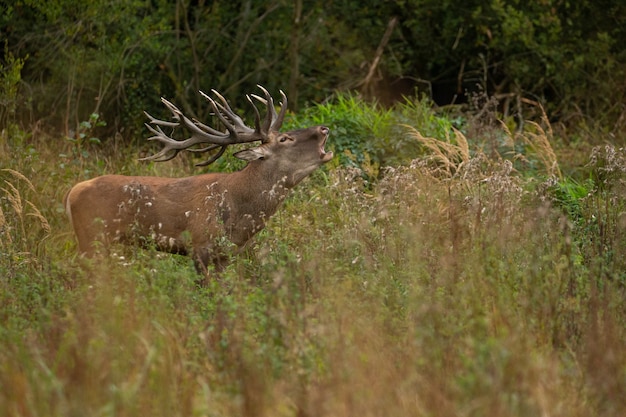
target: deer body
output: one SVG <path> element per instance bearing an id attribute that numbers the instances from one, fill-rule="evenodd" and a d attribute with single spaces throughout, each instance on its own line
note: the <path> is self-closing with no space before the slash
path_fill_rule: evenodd
<path id="1" fill-rule="evenodd" d="M 88 256 L 93 256 L 101 245 L 107 246 L 114 242 L 143 245 L 150 244 L 162 251 L 180 254 L 192 254 L 199 270 L 212 262 L 221 267 L 222 255 L 214 243 L 224 236 L 235 245 L 243 247 L 251 237 L 264 227 L 266 219 L 275 212 L 284 195 L 277 195 L 270 199 L 260 197 L 276 187 L 266 186 L 261 194 L 252 193 L 237 185 L 248 177 L 240 173 L 229 174 L 208 174 L 185 178 L 136 177 L 113 175 L 102 176 L 76 185 L 68 195 L 66 205 L 73 225 L 80 225 L 76 230 L 80 251 Z M 103 195 L 116 196 L 104 202 L 97 197 Z M 184 199 L 181 195 L 190 196 Z"/>
<path id="2" fill-rule="evenodd" d="M 242 249 L 254 235 L 264 228 L 266 222 L 275 212 L 290 190 L 318 167 L 332 159 L 333 153 L 323 150 L 330 129 L 318 126 L 282 133 L 275 127 L 277 118 L 281 124 L 283 111 L 278 118 L 268 104 L 268 120 L 273 121 L 263 134 L 261 146 L 238 152 L 234 155 L 249 162 L 243 170 L 232 173 L 212 173 L 182 178 L 169 178 L 142 176 L 106 175 L 82 182 L 74 186 L 65 197 L 65 207 L 77 237 L 80 252 L 86 256 L 94 256 L 100 249 L 116 242 L 134 245 L 153 245 L 159 250 L 172 253 L 192 255 L 198 272 L 206 273 L 208 264 L 213 263 L 218 271 L 224 266 L 225 255 L 223 245 L 223 238 Z M 166 143 L 166 149 L 178 151 L 179 141 L 175 141 L 156 129 L 156 139 Z M 213 102 L 214 108 L 225 113 L 229 122 L 237 117 L 230 110 Z M 236 136 L 241 127 L 226 126 Z M 157 121 L 152 118 L 153 123 L 169 126 L 168 122 Z M 257 131 L 262 130 L 257 116 Z M 163 151 L 156 156 L 163 157 Z"/>

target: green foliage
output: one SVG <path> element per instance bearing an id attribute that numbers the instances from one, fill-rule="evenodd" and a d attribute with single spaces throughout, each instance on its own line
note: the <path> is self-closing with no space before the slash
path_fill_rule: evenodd
<path id="1" fill-rule="evenodd" d="M 155 114 L 162 110 L 158 98 L 164 95 L 188 113 L 204 121 L 211 111 L 197 91 L 215 88 L 244 105 L 243 94 L 252 92 L 259 83 L 274 91 L 285 88 L 295 111 L 305 103 L 323 101 L 337 91 L 366 90 L 382 102 L 415 92 L 411 88 L 417 86 L 442 105 L 463 100 L 467 91 L 483 90 L 502 99 L 504 111 L 515 113 L 521 119 L 530 118 L 524 100 L 540 101 L 552 116 L 580 124 L 595 120 L 612 134 L 621 135 L 626 90 L 624 68 L 625 6 L 619 1 L 600 2 L 555 0 L 525 3 L 514 0 L 491 0 L 486 2 L 409 0 L 351 2 L 285 1 L 228 3 L 216 2 L 122 0 L 79 2 L 75 0 L 35 1 L 28 0 L 0 1 L 0 29 L 6 50 L 0 64 L 7 105 L 0 122 L 7 123 L 7 115 L 24 126 L 37 122 L 69 134 L 93 113 L 108 121 L 107 137 L 122 131 L 131 142 L 144 123 L 143 109 Z M 387 45 L 380 42 L 390 21 L 398 22 Z M 403 88 L 398 79 L 413 86 Z"/>
<path id="2" fill-rule="evenodd" d="M 7 279 L 11 279 L 20 271 L 32 268 L 38 269 L 40 245 L 49 235 L 51 231 L 49 223 L 28 195 L 36 192 L 32 182 L 19 172 L 9 168 L 0 169 L 0 176 L 2 183 L 0 190 L 0 271 Z"/>
<path id="3" fill-rule="evenodd" d="M 88 155 L 72 152 L 76 145 L 62 136 L 46 137 L 39 131 L 3 131 L 0 137 L 0 353 L 0 415 L 235 415 L 512 415 L 620 416 L 625 412 L 626 326 L 624 272 L 624 150 L 610 146 L 593 149 L 586 168 L 586 181 L 575 180 L 564 174 L 571 171 L 549 126 L 532 125 L 516 134 L 505 128 L 496 137 L 518 142 L 521 155 L 499 154 L 484 146 L 481 129 L 468 129 L 469 116 L 446 119 L 418 100 L 385 111 L 348 95 L 292 116 L 288 124 L 327 123 L 344 149 L 383 164 L 396 158 L 404 164 L 384 167 L 366 183 L 357 159 L 317 172 L 295 189 L 250 248 L 203 288 L 199 288 L 192 260 L 138 248 L 115 248 L 110 256 L 90 261 L 79 258 L 61 202 L 67 189 L 78 180 L 104 172 L 181 176 L 191 174 L 193 160 L 179 157 L 166 164 L 137 163 L 137 149 L 116 141 L 110 147 L 88 141 L 99 116 L 82 125 Z M 394 152 L 383 139 L 396 130 L 407 145 Z M 350 131 L 340 132 L 341 123 L 352 121 Z M 357 141 L 351 130 L 368 140 Z"/>
<path id="4" fill-rule="evenodd" d="M 326 125 L 331 131 L 331 139 L 328 143 L 339 157 L 339 163 L 343 165 L 350 164 L 354 166 L 360 166 L 367 160 L 379 165 L 384 156 L 381 137 L 389 135 L 392 118 L 389 110 L 380 109 L 374 104 L 367 103 L 352 95 L 338 95 L 334 100 L 308 108 L 299 115 L 292 116 L 285 127 L 287 129 L 315 125 Z"/>
<path id="5" fill-rule="evenodd" d="M 589 197 L 595 188 L 593 180 L 588 180 L 584 183 L 580 183 L 573 179 L 569 178 L 565 178 L 560 181 L 554 177 L 544 183 L 545 191 L 550 197 L 551 202 L 556 206 L 561 208 L 571 221 L 578 222 L 583 220 L 583 202 L 585 198 Z"/>
<path id="6" fill-rule="evenodd" d="M 75 134 L 75 137 L 68 137 L 67 139 L 72 142 L 77 144 L 84 143 L 95 143 L 100 144 L 101 142 L 99 138 L 93 136 L 94 130 L 98 127 L 106 126 L 106 122 L 104 120 L 100 120 L 100 115 L 96 113 L 92 113 L 89 117 L 89 119 L 79 123 L 78 130 Z"/>
<path id="7" fill-rule="evenodd" d="M 77 3 L 73 0 L 59 0 L 52 2 L 20 2 L 9 12 L 12 23 L 0 29 L 7 32 L 11 50 L 18 56 L 30 55 L 29 67 L 25 68 L 24 79 L 32 83 L 30 91 L 24 93 L 37 97 L 33 111 L 37 120 L 46 113 L 50 123 L 66 130 L 77 130 L 78 121 L 85 120 L 93 113 L 102 114 L 114 131 L 140 129 L 144 121 L 143 109 L 153 113 L 160 107 L 158 99 L 161 95 L 175 102 L 187 112 L 205 119 L 211 110 L 197 91 L 216 88 L 235 100 L 254 90 L 255 84 L 260 83 L 272 90 L 287 87 L 285 80 L 296 74 L 289 92 L 295 109 L 300 101 L 324 98 L 332 88 L 327 80 L 322 84 L 302 80 L 314 73 L 336 71 L 331 77 L 337 82 L 351 75 L 355 61 L 364 59 L 361 53 L 348 60 L 340 51 L 355 39 L 334 31 L 336 18 L 327 22 L 318 20 L 324 13 L 322 5 L 312 5 L 290 32 L 284 29 L 292 26 L 293 4 L 280 0 L 264 3 L 246 1 L 243 5 L 222 3 L 194 4 L 185 0 L 149 2 L 141 1 L 102 1 Z M 292 62 L 287 62 L 291 41 L 298 41 Z M 57 108 L 64 110 L 58 114 L 49 114 Z M 335 45 L 338 50 L 328 50 L 329 45 Z M 321 55 L 326 55 L 328 59 L 317 59 Z"/>
<path id="8" fill-rule="evenodd" d="M 418 126 L 424 133 L 440 138 L 446 138 L 452 131 L 453 125 L 447 117 L 438 115 L 433 110 L 430 101 L 425 99 L 412 101 L 408 100 L 393 107 L 386 109 L 374 103 L 368 102 L 353 94 L 338 94 L 330 100 L 310 107 L 297 114 L 291 115 L 285 124 L 285 129 L 296 129 L 304 126 L 323 125 L 329 127 L 331 134 L 328 145 L 338 156 L 337 163 L 346 166 L 361 167 L 368 178 L 373 179 L 379 175 L 380 166 L 406 164 L 422 152 L 418 143 L 407 134 L 405 125 Z"/>
<path id="9" fill-rule="evenodd" d="M 621 125 L 615 125 L 625 108 L 612 99 L 625 96 L 624 73 L 624 18 L 626 10 L 621 2 L 560 1 L 524 2 L 508 0 L 493 0 L 485 2 L 415 0 L 407 1 L 393 1 L 395 7 L 387 7 L 383 13 L 388 16 L 400 16 L 399 35 L 390 42 L 394 62 L 385 63 L 387 69 L 403 76 L 413 76 L 429 81 L 437 101 L 447 103 L 455 97 L 460 100 L 467 89 L 474 92 L 478 88 L 509 101 L 511 97 L 528 98 L 541 101 L 552 116 L 566 116 L 574 114 L 595 115 L 611 126 L 611 131 L 618 132 Z M 371 31 L 367 20 L 351 19 L 352 25 L 367 39 L 366 31 Z M 379 11 L 372 7 L 362 12 L 369 16 L 376 15 Z"/>
<path id="10" fill-rule="evenodd" d="M 4 59 L 0 61 L 0 126 L 4 126 L 15 121 L 15 115 L 19 102 L 18 90 L 21 79 L 21 72 L 27 58 L 16 58 L 9 50 L 7 41 L 5 39 L 4 50 Z"/>

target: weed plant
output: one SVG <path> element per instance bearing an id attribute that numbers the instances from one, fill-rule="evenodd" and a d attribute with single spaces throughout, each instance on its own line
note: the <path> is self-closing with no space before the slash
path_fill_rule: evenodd
<path id="1" fill-rule="evenodd" d="M 435 113 L 424 101 L 414 101 L 383 111 L 350 97 L 293 115 L 292 124 L 325 123 L 333 130 L 328 146 L 352 155 L 329 169 L 318 171 L 294 191 L 246 255 L 236 257 L 220 278 L 199 289 L 191 260 L 148 250 L 120 249 L 117 255 L 90 263 L 79 258 L 62 205 L 63 195 L 74 182 L 107 172 L 180 176 L 193 174 L 192 160 L 181 158 L 162 165 L 136 163 L 137 152 L 112 139 L 85 143 L 80 152 L 73 152 L 75 143 L 34 131 L 3 130 L 0 145 L 0 416 L 377 416 L 381 415 L 450 416 L 622 416 L 626 411 L 626 346 L 624 202 L 626 151 L 607 144 L 587 155 L 584 180 L 567 177 L 568 167 L 559 160 L 559 143 L 545 121 L 517 130 L 491 126 L 487 132 Z M 402 146 L 388 149 L 386 139 Z M 498 146 L 484 146 L 494 139 Z"/>

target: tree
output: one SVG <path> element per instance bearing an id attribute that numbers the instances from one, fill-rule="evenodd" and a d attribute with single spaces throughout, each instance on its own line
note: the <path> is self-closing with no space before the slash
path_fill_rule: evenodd
<path id="1" fill-rule="evenodd" d="M 8 48 L 1 68 L 9 68 L 6 56 L 22 62 L 15 117 L 24 123 L 43 122 L 70 135 L 93 113 L 100 114 L 110 132 L 143 130 L 143 110 L 160 111 L 159 98 L 163 95 L 199 118 L 209 117 L 209 107 L 197 91 L 216 88 L 233 100 L 234 107 L 248 106 L 243 96 L 262 84 L 275 94 L 280 89 L 288 90 L 292 109 L 310 101 L 322 101 L 335 91 L 369 88 L 380 99 L 405 80 L 401 93 L 411 94 L 415 85 L 430 94 L 440 105 L 463 100 L 466 92 L 479 88 L 500 98 L 503 103 L 529 99 L 542 102 L 551 115 L 563 118 L 574 113 L 592 116 L 614 125 L 626 111 L 626 5 L 616 0 L 589 1 L 547 0 L 524 2 L 517 0 L 364 0 L 357 3 L 345 0 L 278 0 L 237 2 L 193 0 L 96 0 L 88 2 L 73 0 L 0 0 L 0 33 Z"/>

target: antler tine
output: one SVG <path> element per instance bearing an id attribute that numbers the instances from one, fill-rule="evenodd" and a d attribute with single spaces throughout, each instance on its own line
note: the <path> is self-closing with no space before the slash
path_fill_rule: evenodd
<path id="1" fill-rule="evenodd" d="M 265 96 L 265 99 L 261 99 L 260 97 L 253 94 L 252 96 L 265 104 L 267 108 L 267 112 L 266 119 L 263 125 L 262 130 L 264 132 L 269 132 L 272 126 L 274 121 L 277 117 L 274 105 L 273 99 L 267 90 L 261 85 L 257 85 L 258 88 L 262 90 Z"/>
<path id="2" fill-rule="evenodd" d="M 164 98 L 160 98 L 164 104 L 172 113 L 174 118 L 179 121 L 178 123 L 172 122 L 168 122 L 155 119 L 151 123 L 160 125 L 177 127 L 181 124 L 192 132 L 193 132 L 192 138 L 197 135 L 200 143 L 212 142 L 214 140 L 225 136 L 225 134 L 200 123 L 187 118 L 176 106 Z M 203 134 L 207 136 L 205 141 L 200 140 Z M 186 144 L 186 146 L 190 146 L 193 144 Z M 177 141 L 182 143 L 187 141 Z"/>
<path id="3" fill-rule="evenodd" d="M 229 143 L 228 139 L 230 135 L 220 132 L 203 125 L 204 129 L 182 114 L 182 112 L 173 104 L 164 98 L 160 99 L 166 107 L 170 110 L 176 122 L 170 122 L 157 119 L 145 112 L 150 120 L 145 126 L 155 135 L 147 139 L 150 141 L 159 141 L 164 146 L 161 150 L 155 154 L 141 159 L 150 161 L 163 162 L 173 158 L 182 150 L 186 150 L 195 145 L 203 143 L 217 143 L 216 147 Z M 188 139 L 182 140 L 177 140 L 170 137 L 162 130 L 160 126 L 165 126 L 175 128 L 182 125 L 193 133 Z M 216 149 L 210 147 L 209 145 L 209 149 Z"/>
<path id="4" fill-rule="evenodd" d="M 187 149 L 188 151 L 196 153 L 202 153 L 210 151 L 215 149 L 220 148 L 220 150 L 207 160 L 199 163 L 196 163 L 195 166 L 206 166 L 214 162 L 221 157 L 224 153 L 228 146 L 229 145 L 221 145 L 213 144 L 204 148 L 196 149 Z"/>
<path id="5" fill-rule="evenodd" d="M 225 145 L 212 144 L 207 147 L 199 149 L 194 149 L 189 147 L 202 143 L 205 143 L 193 137 L 185 140 L 175 140 L 166 135 L 159 126 L 153 127 L 146 123 L 145 126 L 155 135 L 146 139 L 149 141 L 160 141 L 163 145 L 163 149 L 151 156 L 140 158 L 141 161 L 146 160 L 160 162 L 164 162 L 174 158 L 181 150 L 185 150 L 193 152 L 206 152 Z M 157 119 L 156 121 L 163 122 Z M 171 152 L 168 156 L 167 154 Z"/>
<path id="6" fill-rule="evenodd" d="M 210 164 L 222 156 L 228 145 L 222 145 L 212 144 L 206 147 L 198 149 L 189 148 L 185 149 L 181 145 L 185 141 L 177 141 L 170 138 L 157 126 L 156 129 L 146 123 L 146 127 L 155 134 L 155 136 L 148 138 L 149 141 L 157 140 L 164 144 L 164 148 L 156 154 L 144 158 L 140 158 L 141 161 L 146 161 L 164 162 L 172 159 L 183 149 L 188 151 L 201 153 L 210 151 L 221 147 L 220 151 L 219 151 L 206 161 L 196 164 L 196 166 L 205 166 Z"/>
<path id="7" fill-rule="evenodd" d="M 149 124 L 150 123 L 157 125 L 172 127 L 177 127 L 179 124 L 179 122 L 169 122 L 160 120 L 155 118 L 148 113 L 149 112 L 144 111 L 144 113 L 150 120 Z"/>
<path id="8" fill-rule="evenodd" d="M 241 117 L 234 112 L 224 97 L 215 90 L 211 90 L 215 99 L 201 91 L 199 93 L 207 99 L 215 115 L 227 131 L 222 131 L 185 116 L 176 106 L 164 98 L 160 98 L 164 105 L 171 111 L 174 121 L 166 121 L 157 119 L 148 113 L 144 112 L 149 121 L 146 126 L 154 134 L 147 140 L 160 142 L 163 148 L 155 154 L 141 159 L 160 162 L 172 159 L 182 150 L 194 152 L 206 152 L 213 151 L 219 148 L 208 160 L 196 165 L 205 166 L 220 158 L 230 144 L 258 141 L 267 142 L 270 130 L 277 131 L 281 125 L 286 111 L 286 95 L 280 91 L 283 100 L 278 116 L 271 96 L 265 88 L 259 86 L 265 97 L 250 95 L 246 97 L 252 105 L 255 112 L 255 129 L 251 128 L 244 123 Z M 161 127 L 166 127 L 174 129 L 181 126 L 192 134 L 186 139 L 177 140 L 165 133 Z M 267 106 L 267 114 L 262 124 L 260 112 L 251 97 L 253 97 Z M 210 144 L 202 148 L 195 146 L 201 144 Z"/>
<path id="9" fill-rule="evenodd" d="M 227 147 L 227 145 L 223 145 L 219 151 L 210 158 L 207 160 L 203 162 L 195 164 L 197 166 L 206 166 L 214 162 L 221 157 L 224 153 Z M 213 147 L 209 147 L 209 148 L 213 149 L 217 147 L 217 146 Z"/>
<path id="10" fill-rule="evenodd" d="M 250 95 L 246 95 L 247 100 L 249 101 L 253 108 L 255 113 L 255 130 L 259 132 L 261 132 L 260 114 L 258 109 L 254 103 Z"/>
<path id="11" fill-rule="evenodd" d="M 252 94 L 251 96 L 262 103 L 267 106 L 268 111 L 265 122 L 263 127 L 264 131 L 279 131 L 282 126 L 287 109 L 288 101 L 284 92 L 280 90 L 282 100 L 280 104 L 281 108 L 279 113 L 277 115 L 276 113 L 273 99 L 267 90 L 260 85 L 256 85 L 263 91 L 265 98 Z"/>
<path id="12" fill-rule="evenodd" d="M 256 134 L 254 133 L 260 134 L 260 132 L 245 125 L 242 119 L 233 111 L 224 97 L 220 93 L 213 89 L 212 88 L 212 93 L 216 95 L 222 103 L 217 102 L 203 92 L 199 92 L 206 98 L 210 101 L 214 109 L 218 108 L 216 111 L 224 116 L 229 120 L 231 125 L 238 134 L 251 135 Z M 258 138 L 255 138 L 251 140 L 258 140 Z M 218 116 L 219 119 L 219 113 Z"/>
<path id="13" fill-rule="evenodd" d="M 221 105 L 220 103 L 216 103 L 224 113 L 229 118 L 233 120 L 241 120 L 241 118 L 233 112 L 229 105 L 227 101 L 219 92 L 212 88 L 211 92 L 218 97 L 218 98 L 221 102 Z M 209 98 L 208 97 L 205 93 L 201 92 L 200 92 L 205 98 Z"/>
<path id="14" fill-rule="evenodd" d="M 208 100 L 216 115 L 225 126 L 228 132 L 222 132 L 196 121 L 191 120 L 182 114 L 180 110 L 163 98 L 163 101 L 188 130 L 190 130 L 193 134 L 189 139 L 181 141 L 177 141 L 187 148 L 197 143 L 211 143 L 219 145 L 228 145 L 238 143 L 248 142 L 263 139 L 252 135 L 246 136 L 241 136 L 242 133 L 247 134 L 255 132 L 243 124 L 242 120 L 230 110 L 230 112 L 235 120 L 235 126 L 226 117 L 231 118 L 230 114 L 225 116 L 219 109 L 223 107 L 209 96 L 201 92 L 202 95 Z"/>
<path id="15" fill-rule="evenodd" d="M 216 103 L 214 99 L 205 94 L 201 92 L 201 93 L 209 102 L 215 113 L 218 118 L 226 128 L 230 134 L 229 137 L 237 138 L 237 132 L 235 128 L 231 122 L 227 118 L 218 106 L 221 106 L 224 111 L 225 109 L 220 104 Z M 234 141 L 230 143 L 235 143 Z"/>
<path id="16" fill-rule="evenodd" d="M 286 94 L 281 90 L 279 90 L 282 98 L 282 102 L 280 103 L 281 107 L 280 111 L 277 118 L 272 124 L 271 129 L 275 131 L 279 131 L 282 126 L 283 121 L 285 116 L 288 105 L 288 102 Z"/>
<path id="17" fill-rule="evenodd" d="M 156 129 L 151 126 L 147 123 L 144 124 L 149 130 L 156 135 L 146 139 L 150 141 L 157 140 L 163 143 L 164 145 L 163 149 L 155 154 L 147 157 L 141 158 L 138 160 L 145 161 L 149 161 L 164 162 L 169 160 L 173 158 L 178 154 L 179 150 L 174 146 L 172 146 L 172 143 L 177 144 L 178 142 L 168 138 L 158 125 Z M 167 155 L 170 151 L 174 151 L 171 155 Z"/>
<path id="18" fill-rule="evenodd" d="M 266 99 L 257 95 L 252 93 L 252 94 L 249 95 L 254 98 L 263 104 L 267 106 L 267 102 L 268 103 Z"/>
<path id="19" fill-rule="evenodd" d="M 209 102 L 218 118 L 227 129 L 233 139 L 232 143 L 241 143 L 264 139 L 255 134 L 255 130 L 250 128 L 245 125 L 240 117 L 234 113 L 224 98 L 214 90 L 212 90 L 224 104 L 216 102 L 213 98 L 202 92 L 200 92 Z"/>

